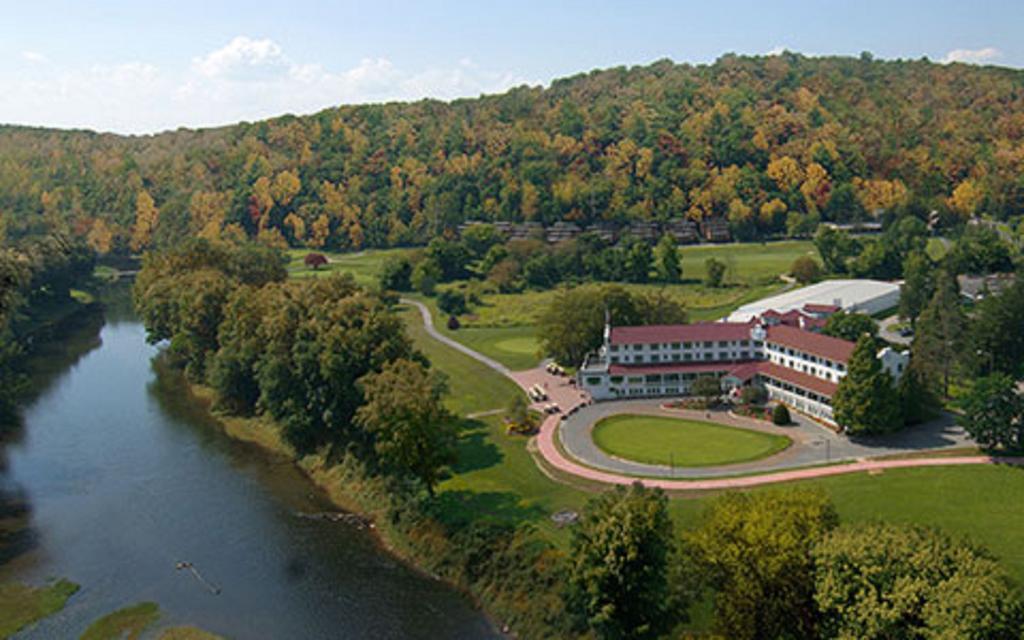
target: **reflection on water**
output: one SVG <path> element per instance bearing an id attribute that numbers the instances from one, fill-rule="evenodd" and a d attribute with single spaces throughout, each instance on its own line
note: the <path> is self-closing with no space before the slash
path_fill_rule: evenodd
<path id="1" fill-rule="evenodd" d="M 295 514 L 332 510 L 324 498 L 288 463 L 230 440 L 185 402 L 173 374 L 158 376 L 150 362 L 156 350 L 145 342 L 143 327 L 120 310 L 114 320 L 104 325 L 92 351 L 71 349 L 63 360 L 55 353 L 41 369 L 37 396 L 25 408 L 20 435 L 7 445 L 7 470 L 0 472 L 0 499 L 9 513 L 20 512 L 29 525 L 9 541 L 7 557 L 0 556 L 0 578 L 38 582 L 57 575 L 83 585 L 64 611 L 24 635 L 35 638 L 76 637 L 94 619 L 110 611 L 146 599 L 161 604 L 164 624 L 191 624 L 235 638 L 475 638 L 496 636 L 488 622 L 457 593 L 417 574 L 380 551 L 370 536 L 344 522 L 304 518 Z M 192 562 L 204 579 L 222 589 L 217 596 L 190 572 L 174 570 L 178 561 Z M 69 343 L 89 344 L 87 326 Z"/>

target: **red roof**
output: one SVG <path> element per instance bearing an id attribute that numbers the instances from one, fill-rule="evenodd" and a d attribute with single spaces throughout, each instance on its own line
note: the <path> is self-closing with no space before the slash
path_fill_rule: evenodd
<path id="1" fill-rule="evenodd" d="M 656 325 L 611 327 L 610 344 L 640 344 L 663 343 L 716 341 L 737 341 L 750 339 L 751 323 L 707 322 L 681 325 Z"/>
<path id="2" fill-rule="evenodd" d="M 830 398 L 835 392 L 838 385 L 832 382 L 767 361 L 756 362 L 757 373 L 775 378 Z"/>
<path id="3" fill-rule="evenodd" d="M 712 362 L 700 362 L 677 363 L 667 363 L 632 365 L 614 364 L 609 366 L 609 374 L 614 375 L 639 375 L 673 373 L 692 373 L 727 372 L 737 363 L 724 361 Z"/>
<path id="4" fill-rule="evenodd" d="M 803 330 L 785 325 L 776 325 L 767 328 L 767 341 L 831 360 L 845 363 L 849 358 L 856 344 L 845 340 Z"/>

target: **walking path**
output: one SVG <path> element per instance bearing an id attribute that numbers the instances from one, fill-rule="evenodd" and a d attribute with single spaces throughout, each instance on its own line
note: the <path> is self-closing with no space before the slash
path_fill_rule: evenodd
<path id="1" fill-rule="evenodd" d="M 419 308 L 426 331 L 432 337 L 515 381 L 525 391 L 538 383 L 547 390 L 550 399 L 537 404 L 537 408 L 554 401 L 566 416 L 565 424 L 561 414 L 547 415 L 535 440 L 536 450 L 551 469 L 587 480 L 608 484 L 627 485 L 638 481 L 647 486 L 680 491 L 704 491 L 744 488 L 851 473 L 922 467 L 997 464 L 1024 466 L 1024 459 L 978 455 L 888 460 L 867 460 L 865 455 L 882 456 L 970 445 L 969 439 L 949 421 L 934 423 L 933 427 L 912 429 L 883 441 L 857 442 L 836 434 L 798 415 L 798 425 L 784 433 L 794 439 L 794 445 L 776 456 L 740 465 L 673 470 L 655 465 L 644 465 L 603 455 L 606 461 L 583 452 L 586 466 L 567 456 L 556 443 L 561 423 L 566 450 L 577 456 L 586 441 L 599 453 L 588 434 L 598 416 L 625 413 L 663 412 L 689 418 L 699 418 L 699 413 L 662 409 L 656 401 L 625 401 L 594 404 L 565 377 L 549 374 L 542 367 L 515 372 L 498 362 L 438 332 L 428 308 L 418 301 L 403 298 L 402 302 Z M 765 430 L 781 429 L 737 416 L 727 416 L 717 413 L 714 419 L 735 426 Z M 704 477 L 696 479 L 671 478 L 672 473 Z M 807 467 L 812 464 L 826 464 L 831 461 L 843 461 L 829 466 Z M 714 477 L 744 473 L 757 474 L 734 477 Z M 635 475 L 664 476 L 639 478 Z"/>

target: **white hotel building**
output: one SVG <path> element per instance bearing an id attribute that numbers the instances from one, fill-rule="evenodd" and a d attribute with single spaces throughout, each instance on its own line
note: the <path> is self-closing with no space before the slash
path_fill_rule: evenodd
<path id="1" fill-rule="evenodd" d="M 726 391 L 750 385 L 763 386 L 771 398 L 809 415 L 833 424 L 831 400 L 841 378 L 846 375 L 847 363 L 855 345 L 851 342 L 800 328 L 779 322 L 779 314 L 767 314 L 747 322 L 728 322 L 622 327 L 606 326 L 603 346 L 587 359 L 577 373 L 578 384 L 596 400 L 687 395 L 694 380 L 702 376 L 717 376 Z M 887 346 L 877 354 L 884 368 L 897 380 L 902 374 L 909 359 L 909 352 L 897 352 Z"/>

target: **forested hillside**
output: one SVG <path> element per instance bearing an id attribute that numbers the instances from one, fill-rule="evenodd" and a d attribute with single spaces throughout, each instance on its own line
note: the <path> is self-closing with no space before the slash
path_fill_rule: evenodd
<path id="1" fill-rule="evenodd" d="M 584 223 L 724 216 L 738 238 L 812 233 L 819 220 L 851 221 L 902 210 L 924 216 L 934 208 L 948 225 L 980 212 L 1005 220 L 1024 211 L 1024 71 L 922 61 L 878 61 L 871 58 L 807 58 L 789 53 L 770 57 L 725 56 L 709 66 L 678 65 L 665 61 L 643 67 L 607 69 L 556 81 L 548 89 L 520 87 L 501 95 L 454 101 L 341 107 L 302 117 L 289 116 L 205 131 L 180 130 L 153 136 L 135 137 L 8 127 L 0 129 L 0 224 L 11 238 L 58 223 L 85 237 L 99 253 L 137 251 L 192 235 L 209 238 L 253 236 L 268 244 L 337 249 L 419 244 L 467 219 Z"/>

